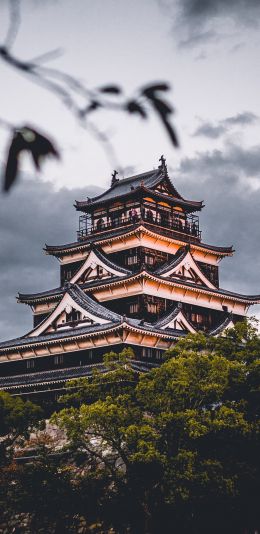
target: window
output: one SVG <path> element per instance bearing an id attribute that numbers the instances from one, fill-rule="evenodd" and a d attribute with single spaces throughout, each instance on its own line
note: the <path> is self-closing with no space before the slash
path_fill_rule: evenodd
<path id="1" fill-rule="evenodd" d="M 64 276 L 64 280 L 67 281 L 71 279 L 72 277 L 72 271 L 73 270 L 69 269 L 65 271 Z"/>
<path id="2" fill-rule="evenodd" d="M 62 364 L 64 360 L 63 359 L 63 355 L 58 355 L 54 356 L 54 364 L 57 365 Z"/>
<path id="3" fill-rule="evenodd" d="M 97 268 L 97 277 L 102 277 L 102 276 L 104 272 L 103 267 L 98 265 Z"/>
<path id="4" fill-rule="evenodd" d="M 71 312 L 66 314 L 66 322 L 72 322 L 79 321 L 80 319 L 80 312 L 76 310 L 72 310 Z"/>
<path id="5" fill-rule="evenodd" d="M 148 303 L 147 306 L 147 310 L 149 313 L 156 314 L 158 310 L 158 305 L 154 303 Z"/>
<path id="6" fill-rule="evenodd" d="M 143 356 L 150 358 L 152 358 L 153 354 L 153 349 L 151 348 L 144 348 L 143 351 Z"/>
<path id="7" fill-rule="evenodd" d="M 26 361 L 26 368 L 29 369 L 33 369 L 35 366 L 35 361 L 33 360 L 30 360 Z"/>
<path id="8" fill-rule="evenodd" d="M 145 263 L 149 265 L 153 265 L 154 263 L 154 257 L 149 255 L 145 255 Z"/>
<path id="9" fill-rule="evenodd" d="M 132 256 L 128 257 L 127 261 L 128 265 L 133 265 L 138 263 L 138 259 L 136 255 L 134 256 Z"/>
<path id="10" fill-rule="evenodd" d="M 137 313 L 139 310 L 139 304 L 137 303 L 132 303 L 134 304 L 130 304 L 129 309 L 129 313 L 134 314 L 132 313 Z"/>

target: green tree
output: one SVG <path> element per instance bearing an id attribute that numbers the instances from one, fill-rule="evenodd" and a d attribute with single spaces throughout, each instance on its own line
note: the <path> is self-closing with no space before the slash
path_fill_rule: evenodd
<path id="1" fill-rule="evenodd" d="M 0 391 L 0 437 L 1 441 L 0 452 L 0 462 L 5 459 L 7 449 L 11 447 L 11 446 L 19 436 L 28 435 L 29 430 L 42 419 L 43 415 L 42 409 L 37 405 L 28 400 L 24 401 L 20 396 L 12 396 L 8 393 L 4 391 Z"/>
<path id="2" fill-rule="evenodd" d="M 95 386 L 95 396 L 85 387 L 85 402 L 78 407 L 66 408 L 54 416 L 53 420 L 66 430 L 71 450 L 82 453 L 87 463 L 95 460 L 99 476 L 107 476 L 111 481 L 106 498 L 119 503 L 117 518 L 110 518 L 110 525 L 115 526 L 115 521 L 121 521 L 118 532 L 126 532 L 127 527 L 133 532 L 227 532 L 242 533 L 257 528 L 259 521 L 260 469 L 258 456 L 259 446 L 259 387 L 260 341 L 255 329 L 251 325 L 244 323 L 238 325 L 221 338 L 209 338 L 201 334 L 188 336 L 167 353 L 165 363 L 160 367 L 138 377 L 130 390 L 118 392 L 117 388 L 106 389 L 109 374 L 99 376 Z"/>

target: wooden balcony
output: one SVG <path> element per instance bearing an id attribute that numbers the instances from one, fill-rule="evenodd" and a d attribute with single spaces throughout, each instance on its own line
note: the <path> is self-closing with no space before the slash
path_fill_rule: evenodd
<path id="1" fill-rule="evenodd" d="M 198 219 L 197 221 L 193 215 L 190 219 L 188 218 L 185 224 L 177 220 L 157 220 L 153 218 L 145 216 L 141 218 L 140 216 L 131 216 L 133 217 L 121 218 L 116 218 L 112 221 L 108 223 L 99 220 L 95 225 L 82 227 L 82 223 L 77 233 L 77 237 L 78 241 L 84 240 L 88 237 L 97 234 L 101 234 L 116 229 L 129 226 L 130 227 L 134 227 L 143 222 L 156 229 L 160 228 L 165 230 L 169 236 L 174 236 L 176 233 L 178 238 L 185 237 L 185 240 L 192 241 L 197 241 L 201 239 L 201 231 L 199 230 Z"/>

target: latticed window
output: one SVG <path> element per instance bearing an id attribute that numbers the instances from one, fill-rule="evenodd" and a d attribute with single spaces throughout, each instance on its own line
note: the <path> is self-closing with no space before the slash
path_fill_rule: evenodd
<path id="1" fill-rule="evenodd" d="M 35 366 L 35 361 L 33 360 L 27 360 L 26 364 L 26 368 L 29 369 L 33 369 Z"/>
<path id="2" fill-rule="evenodd" d="M 57 355 L 55 356 L 54 357 L 54 364 L 57 365 L 62 364 L 63 362 L 63 355 Z"/>
<path id="3" fill-rule="evenodd" d="M 139 309 L 139 304 L 137 303 L 134 303 L 130 304 L 129 308 L 129 312 L 132 314 L 134 313 L 138 313 Z"/>
<path id="4" fill-rule="evenodd" d="M 127 260 L 128 265 L 133 265 L 138 263 L 138 259 L 137 255 L 133 256 L 129 256 Z"/>
<path id="5" fill-rule="evenodd" d="M 67 313 L 66 314 L 66 322 L 72 322 L 80 320 L 80 312 L 76 310 L 73 309 L 71 312 Z"/>
<path id="6" fill-rule="evenodd" d="M 145 255 L 145 263 L 149 265 L 153 265 L 154 263 L 154 257 L 149 255 Z"/>
<path id="7" fill-rule="evenodd" d="M 154 303 L 148 303 L 147 306 L 147 310 L 149 313 L 156 314 L 158 311 L 158 304 Z"/>

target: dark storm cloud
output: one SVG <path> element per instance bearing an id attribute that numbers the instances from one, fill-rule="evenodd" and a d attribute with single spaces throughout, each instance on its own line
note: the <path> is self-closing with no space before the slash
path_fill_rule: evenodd
<path id="1" fill-rule="evenodd" d="M 260 12 L 260 4 L 259 0 L 185 0 L 181 0 L 182 17 L 187 19 L 201 22 L 206 21 L 214 17 L 221 17 L 226 16 L 233 17 L 235 20 L 244 25 L 255 25 L 259 23 L 256 17 Z"/>
<path id="2" fill-rule="evenodd" d="M 82 199 L 99 193 L 99 187 L 89 187 L 84 189 L 62 190 L 55 192 L 52 184 L 31 180 L 25 180 L 8 195 L 0 195 L 0 334 L 0 339 L 12 338 L 18 335 L 22 335 L 31 328 L 32 321 L 30 308 L 21 304 L 16 304 L 15 296 L 20 292 L 35 292 L 59 286 L 59 264 L 57 260 L 43 253 L 42 248 L 46 242 L 50 244 L 59 244 L 75 241 L 79 215 L 73 207 L 74 199 Z"/>
<path id="3" fill-rule="evenodd" d="M 260 0 L 178 0 L 177 4 L 177 21 L 176 28 L 181 27 L 182 36 L 179 39 L 179 45 L 183 47 L 188 47 L 192 48 L 203 43 L 207 43 L 212 40 L 216 41 L 220 38 L 225 38 L 228 36 L 215 31 L 218 25 L 221 27 L 224 20 L 228 21 L 230 25 L 244 27 L 259 28 L 260 4 Z M 172 6 L 176 5 L 173 1 Z"/>
<path id="4" fill-rule="evenodd" d="M 221 281 L 221 286 L 229 289 L 251 294 L 260 294 L 260 146 L 253 147 L 247 150 L 239 146 L 230 145 L 223 151 L 218 150 L 197 153 L 196 157 L 183 159 L 175 175 L 175 181 L 180 191 L 189 198 L 204 199 L 206 206 L 202 212 L 200 217 L 203 241 L 220 245 L 233 245 L 236 251 L 235 256 L 231 259 L 224 259 L 220 265 Z M 257 188 L 252 189 L 252 181 Z"/>
<path id="5" fill-rule="evenodd" d="M 201 123 L 195 131 L 194 130 L 193 136 L 201 136 L 206 137 L 211 139 L 215 139 L 220 137 L 229 131 L 231 127 L 238 126 L 242 126 L 240 127 L 248 126 L 257 122 L 260 119 L 253 112 L 245 111 L 217 122 L 215 123 L 207 121 Z"/>

